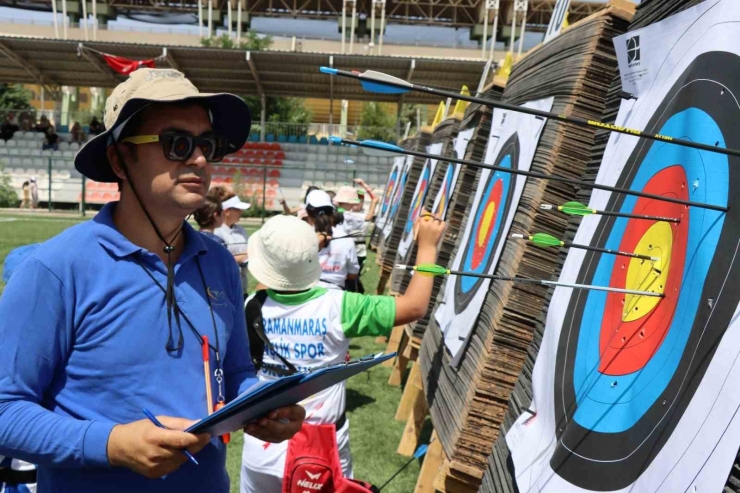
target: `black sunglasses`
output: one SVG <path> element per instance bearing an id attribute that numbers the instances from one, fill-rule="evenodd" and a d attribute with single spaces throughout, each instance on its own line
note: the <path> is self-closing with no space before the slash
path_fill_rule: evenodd
<path id="1" fill-rule="evenodd" d="M 122 142 L 138 145 L 159 142 L 161 143 L 165 158 L 169 160 L 182 162 L 190 159 L 197 145 L 204 155 L 206 160 L 211 163 L 216 162 L 220 162 L 228 152 L 228 139 L 218 136 L 210 132 L 200 136 L 194 136 L 188 132 L 180 131 L 168 131 L 158 135 L 145 135 L 133 136 L 122 139 Z"/>

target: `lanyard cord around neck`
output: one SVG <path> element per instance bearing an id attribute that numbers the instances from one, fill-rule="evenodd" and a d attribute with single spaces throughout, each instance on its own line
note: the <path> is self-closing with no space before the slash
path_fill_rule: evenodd
<path id="1" fill-rule="evenodd" d="M 220 352 L 220 344 L 218 332 L 214 314 L 207 286 L 200 262 L 196 255 L 195 259 L 203 287 L 205 296 L 208 304 L 213 326 L 216 346 L 208 344 L 209 348 L 215 352 L 216 360 L 216 368 L 215 372 L 217 380 L 219 384 L 219 400 L 223 399 L 221 388 L 221 384 L 223 377 L 223 370 L 221 365 Z M 187 316 L 176 303 L 175 308 L 175 313 L 180 314 L 199 341 L 202 346 L 204 339 Z M 141 267 L 160 289 L 166 294 L 166 290 L 162 285 L 146 267 L 137 260 L 136 263 Z M 179 317 L 176 320 L 179 326 Z"/>

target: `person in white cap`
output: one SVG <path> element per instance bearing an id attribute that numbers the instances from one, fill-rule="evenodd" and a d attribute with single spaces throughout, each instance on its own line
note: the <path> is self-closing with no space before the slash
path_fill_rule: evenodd
<path id="1" fill-rule="evenodd" d="M 30 185 L 29 185 L 31 196 L 31 208 L 35 210 L 38 206 L 39 202 L 38 189 L 37 180 L 35 176 L 30 177 Z"/>
<path id="2" fill-rule="evenodd" d="M 357 208 L 361 206 L 361 200 L 359 194 L 359 190 L 350 186 L 341 186 L 336 195 L 334 202 L 339 208 L 344 209 L 343 216 L 343 224 L 346 234 L 354 236 L 353 239 L 360 269 L 362 269 L 367 258 L 367 249 L 366 242 L 372 223 L 375 208 L 378 202 L 377 197 L 373 196 L 367 214 L 363 213 Z M 358 292 L 364 293 L 364 288 L 358 279 Z M 361 179 L 357 179 L 359 184 L 365 184 Z"/>
<path id="3" fill-rule="evenodd" d="M 345 229 L 341 226 L 337 226 L 336 209 L 329 195 L 321 190 L 314 190 L 307 196 L 306 203 L 307 222 L 314 227 L 316 232 L 331 238 L 327 245 L 318 252 L 322 271 L 320 285 L 329 289 L 344 289 L 350 285 L 352 291 L 356 291 L 355 286 L 360 270 L 353 238 L 347 236 Z"/>
<path id="4" fill-rule="evenodd" d="M 10 279 L 0 300 L 0 454 L 38 465 L 38 492 L 113 493 L 230 492 L 224 439 L 183 431 L 257 382 L 249 349 L 238 268 L 228 251 L 193 229 L 184 219 L 204 204 L 214 163 L 241 148 L 249 135 L 250 111 L 241 98 L 230 94 L 202 94 L 178 71 L 141 68 L 115 88 L 106 102 L 104 121 L 108 130 L 88 141 L 75 157 L 75 168 L 90 180 L 119 184 L 121 201 L 106 204 L 93 219 L 70 228 L 31 251 Z M 275 410 L 244 430 L 270 443 L 289 439 L 299 430 L 306 412 L 298 405 Z M 164 429 L 145 417 L 144 408 L 157 416 Z M 213 372 L 204 374 L 204 354 L 212 363 Z M 187 461 L 186 448 L 200 465 Z"/>
<path id="5" fill-rule="evenodd" d="M 243 298 L 246 299 L 248 291 L 248 281 L 247 264 L 248 260 L 247 249 L 248 234 L 243 226 L 237 224 L 241 217 L 242 212 L 250 208 L 250 204 L 242 201 L 233 191 L 222 186 L 215 186 L 209 192 L 209 196 L 220 201 L 224 212 L 224 220 L 222 225 L 218 228 L 214 230 L 214 234 L 222 239 L 231 253 L 233 254 L 240 267 L 240 271 L 242 286 Z"/>
<path id="6" fill-rule="evenodd" d="M 434 281 L 432 277 L 417 275 L 413 277 L 405 293 L 399 297 L 365 295 L 320 287 L 319 243 L 313 228 L 293 216 L 276 216 L 267 221 L 261 229 L 252 235 L 249 242 L 250 272 L 259 283 L 257 292 L 247 305 L 248 312 L 253 299 L 262 296 L 261 317 L 264 335 L 269 339 L 270 346 L 265 346 L 264 353 L 253 358 L 257 362 L 260 380 L 273 380 L 290 369 L 286 362 L 298 370 L 313 369 L 344 362 L 348 355 L 350 339 L 354 337 L 388 335 L 395 326 L 410 323 L 424 316 L 428 306 Z M 245 436 L 242 464 L 241 493 L 280 492 L 284 476 L 289 477 L 288 450 L 294 443 L 269 444 L 251 436 Z M 304 426 L 335 425 L 341 467 L 346 477 L 352 477 L 352 460 L 349 443 L 349 426 L 345 413 L 345 386 L 343 382 L 310 397 L 301 403 L 308 411 Z M 435 263 L 437 256 L 437 246 L 446 225 L 439 218 L 424 213 L 417 221 L 418 263 Z"/>

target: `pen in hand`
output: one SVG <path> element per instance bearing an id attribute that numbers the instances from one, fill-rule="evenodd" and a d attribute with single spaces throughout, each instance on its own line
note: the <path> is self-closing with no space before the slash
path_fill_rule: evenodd
<path id="1" fill-rule="evenodd" d="M 160 428 L 167 429 L 149 410 L 143 408 L 143 412 L 148 419 L 154 424 Z M 191 453 L 183 448 L 182 452 L 188 457 L 189 461 L 196 465 L 199 465 L 197 461 Z"/>

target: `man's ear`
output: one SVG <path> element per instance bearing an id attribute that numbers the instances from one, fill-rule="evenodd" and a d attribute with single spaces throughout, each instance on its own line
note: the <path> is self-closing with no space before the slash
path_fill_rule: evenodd
<path id="1" fill-rule="evenodd" d="M 126 180 L 126 176 L 122 168 L 121 163 L 119 159 L 119 154 L 125 158 L 126 149 L 118 148 L 118 152 L 116 152 L 115 143 L 107 147 L 106 154 L 110 164 L 113 171 L 116 175 L 122 182 Z"/>

